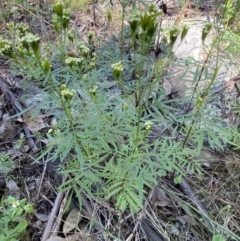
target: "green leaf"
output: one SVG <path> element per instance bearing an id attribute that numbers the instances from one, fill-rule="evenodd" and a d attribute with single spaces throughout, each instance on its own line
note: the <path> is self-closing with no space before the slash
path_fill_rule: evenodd
<path id="1" fill-rule="evenodd" d="M 143 181 L 142 172 L 144 171 L 141 171 L 141 174 L 138 179 L 139 181 L 138 182 L 138 186 L 139 200 L 143 200 L 143 187 L 144 189 L 143 185 Z"/>
<path id="2" fill-rule="evenodd" d="M 4 201 L 4 203 L 11 203 L 11 204 L 16 201 L 16 198 L 12 196 L 8 196 Z"/>
<path id="3" fill-rule="evenodd" d="M 120 189 L 121 191 L 123 187 L 121 186 L 117 188 L 116 188 L 106 196 L 106 200 L 110 199 L 110 198 L 119 192 L 120 192 Z"/>
<path id="4" fill-rule="evenodd" d="M 67 202 L 64 208 L 64 213 L 69 210 L 69 208 L 72 203 L 72 198 L 74 191 L 74 189 L 71 189 L 69 192 L 68 199 L 67 197 Z M 83 205 L 79 202 L 79 198 L 78 201 L 80 204 L 79 206 L 81 207 Z M 76 192 L 76 197 L 78 194 L 78 192 Z"/>
<path id="5" fill-rule="evenodd" d="M 18 217 L 22 215 L 23 211 L 24 210 L 20 207 L 16 207 L 16 208 L 12 210 L 12 218 L 14 216 Z"/>
<path id="6" fill-rule="evenodd" d="M 212 241 L 226 241 L 226 239 L 220 234 L 216 234 L 218 235 L 214 235 L 212 239 Z"/>
<path id="7" fill-rule="evenodd" d="M 80 207 L 82 207 L 82 202 L 81 191 L 82 191 L 81 188 L 80 190 L 78 186 L 74 184 L 74 190 L 78 200 L 79 206 Z M 71 196 L 70 198 L 72 198 Z"/>
<path id="8" fill-rule="evenodd" d="M 28 213 L 34 213 L 34 209 L 33 205 L 29 203 L 30 204 L 28 204 L 24 206 L 24 210 Z"/>
<path id="9" fill-rule="evenodd" d="M 202 131 L 200 131 L 197 141 L 197 149 L 198 153 L 200 153 L 202 149 L 203 145 L 204 137 L 204 132 Z"/>
<path id="10" fill-rule="evenodd" d="M 71 133 L 67 133 L 67 136 L 62 135 L 62 137 L 64 141 L 62 141 L 60 145 L 56 151 L 56 153 L 59 153 L 60 155 L 61 160 L 65 160 L 65 159 L 69 154 L 73 147 L 73 143 L 74 143 L 73 141 L 74 139 L 72 134 Z"/>
<path id="11" fill-rule="evenodd" d="M 109 187 L 110 191 L 112 189 L 114 189 L 119 186 L 122 187 L 123 187 L 123 181 L 119 182 L 117 182 L 113 184 Z"/>
<path id="12" fill-rule="evenodd" d="M 75 150 L 77 154 L 78 160 L 80 164 L 80 167 L 83 168 L 84 164 L 84 157 L 83 157 L 81 149 L 77 143 L 76 142 L 74 149 L 75 147 Z"/>
<path id="13" fill-rule="evenodd" d="M 192 83 L 196 83 L 198 80 L 200 74 L 200 70 L 197 68 L 194 73 L 194 75 Z"/>
<path id="14" fill-rule="evenodd" d="M 174 183 L 176 184 L 180 184 L 182 181 L 182 175 L 179 175 L 174 178 Z"/>
<path id="15" fill-rule="evenodd" d="M 21 222 L 14 228 L 13 233 L 20 233 L 24 231 L 28 225 L 27 221 L 23 221 Z"/>
<path id="16" fill-rule="evenodd" d="M 182 42 L 186 35 L 189 29 L 189 27 L 185 25 L 184 25 L 181 35 L 181 42 Z"/>
<path id="17" fill-rule="evenodd" d="M 4 216 L 2 217 L 1 218 L 1 223 L 9 223 L 11 220 L 12 219 L 8 216 Z"/>
<path id="18" fill-rule="evenodd" d="M 205 71 L 205 79 L 208 79 L 209 75 L 208 68 L 206 66 Z"/>
<path id="19" fill-rule="evenodd" d="M 121 211 L 124 212 L 126 209 L 127 205 L 127 201 L 125 197 L 125 194 L 123 193 L 117 197 L 117 201 L 116 206 L 118 206 Z"/>
<path id="20" fill-rule="evenodd" d="M 138 210 L 141 206 L 142 208 L 142 204 L 138 197 L 133 190 L 131 190 L 127 189 L 126 192 L 126 198 L 128 202 L 130 205 L 131 206 L 135 209 L 133 210 Z"/>
<path id="21" fill-rule="evenodd" d="M 130 196 L 126 195 L 126 199 L 129 204 L 130 211 L 133 216 L 135 212 L 139 210 L 139 208 L 133 201 Z"/>
<path id="22" fill-rule="evenodd" d="M 138 195 L 134 193 L 131 197 L 132 197 L 132 200 L 136 203 L 137 207 L 137 211 L 138 209 L 143 207 L 142 200 L 140 200 Z"/>
<path id="23" fill-rule="evenodd" d="M 72 188 L 72 185 L 74 181 L 72 178 L 70 179 L 69 179 L 63 182 L 58 188 L 61 192 L 67 191 L 71 188 L 68 188 L 71 186 Z"/>

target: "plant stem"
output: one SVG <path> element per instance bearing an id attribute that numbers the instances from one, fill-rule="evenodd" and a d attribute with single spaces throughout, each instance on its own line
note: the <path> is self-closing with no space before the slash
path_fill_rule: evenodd
<path id="1" fill-rule="evenodd" d="M 219 57 L 220 41 L 219 41 L 216 39 L 215 39 L 212 44 L 207 56 L 206 60 L 205 60 L 201 70 L 201 72 L 198 78 L 196 85 L 194 89 L 194 93 L 195 93 L 200 82 L 202 75 L 207 64 L 208 60 L 212 55 L 212 54 L 216 41 L 218 41 L 217 51 L 217 55 L 216 66 L 213 74 L 211 80 L 206 89 L 202 95 L 202 101 L 199 106 L 196 114 L 196 118 L 193 119 L 191 123 L 185 139 L 184 140 L 182 147 L 183 149 L 186 145 L 188 140 L 191 135 L 192 130 L 195 123 L 200 113 L 202 107 L 204 103 L 206 98 L 208 95 L 209 91 L 215 80 L 219 69 Z M 187 114 L 189 110 L 193 99 L 193 95 L 187 111 Z"/>
<path id="2" fill-rule="evenodd" d="M 120 0 L 121 8 L 122 6 L 122 11 L 121 26 L 121 52 L 120 50 L 121 59 L 122 61 L 123 55 L 123 50 L 124 34 L 123 30 L 124 26 L 125 12 L 125 1 L 121 2 Z"/>

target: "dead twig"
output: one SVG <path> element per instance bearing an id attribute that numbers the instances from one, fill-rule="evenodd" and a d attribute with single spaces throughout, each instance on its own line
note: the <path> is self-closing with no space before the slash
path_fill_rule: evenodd
<path id="1" fill-rule="evenodd" d="M 50 236 L 51 232 L 52 233 L 51 229 L 52 231 L 53 226 L 58 214 L 58 212 L 60 208 L 60 206 L 64 196 L 64 192 L 61 192 L 60 194 L 59 192 L 55 200 L 54 205 L 52 209 L 52 211 L 48 220 L 47 225 L 44 231 L 41 241 L 46 241 Z"/>
<path id="2" fill-rule="evenodd" d="M 42 18 L 43 17 L 40 17 L 31 11 L 24 7 L 16 3 L 11 3 L 14 5 L 20 8 L 21 8 L 26 11 L 32 15 L 33 15 L 38 18 L 45 23 L 49 25 L 50 25 L 50 23 Z"/>
<path id="3" fill-rule="evenodd" d="M 23 111 L 23 107 L 22 106 L 18 101 L 16 97 L 14 95 L 9 88 L 7 83 L 4 81 L 0 81 L 0 87 L 5 94 L 5 98 L 10 102 L 12 103 L 12 104 L 15 108 L 17 112 L 21 112 Z M 32 137 L 33 136 L 30 132 L 26 125 L 24 124 L 22 124 L 23 129 L 29 144 L 29 145 L 32 149 L 35 152 L 39 151 L 38 147 L 36 146 L 34 141 Z"/>
<path id="4" fill-rule="evenodd" d="M 52 211 L 48 220 L 47 225 L 44 231 L 41 241 L 45 241 L 51 236 L 59 231 L 59 228 L 61 224 L 63 213 L 64 208 L 67 202 L 69 192 L 63 193 L 65 192 L 60 192 L 62 193 L 58 193 L 53 206 Z M 67 176 L 65 176 L 64 181 L 67 179 Z"/>
<path id="5" fill-rule="evenodd" d="M 40 149 L 36 146 L 34 141 L 32 137 L 33 136 L 30 132 L 26 125 L 24 124 L 22 124 L 23 129 L 27 139 L 30 147 L 31 147 L 34 152 L 40 151 L 38 150 Z M 7 98 L 13 103 L 16 109 L 20 112 L 24 111 L 23 110 L 22 106 L 21 105 L 16 98 L 12 92 L 7 88 L 6 91 L 6 96 L 5 94 L 6 98 Z"/>
<path id="6" fill-rule="evenodd" d="M 212 96 L 219 93 L 223 91 L 231 86 L 232 86 L 238 83 L 239 81 L 240 83 L 240 74 L 230 80 L 222 86 L 221 86 L 216 90 L 210 93 L 209 93 L 208 97 Z"/>
<path id="7" fill-rule="evenodd" d="M 208 217 L 208 214 L 206 210 L 196 196 L 193 191 L 189 184 L 188 184 L 186 180 L 183 179 L 182 183 L 180 185 L 183 191 L 197 208 L 200 212 L 200 213 L 204 214 L 203 217 L 204 220 L 210 231 L 211 230 L 214 234 L 214 226 L 209 220 L 211 219 L 206 217 Z"/>
<path id="8" fill-rule="evenodd" d="M 62 218 L 64 213 L 64 209 L 67 203 L 69 194 L 69 191 L 67 191 L 64 196 L 63 201 L 61 203 L 59 210 L 58 215 L 52 227 L 51 234 L 51 236 L 53 236 L 57 235 L 60 229 L 61 225 L 63 219 Z"/>
<path id="9" fill-rule="evenodd" d="M 44 164 L 43 173 L 42 174 L 40 183 L 37 195 L 37 200 L 39 197 L 42 186 L 44 178 L 46 171 L 47 164 L 44 160 Z"/>

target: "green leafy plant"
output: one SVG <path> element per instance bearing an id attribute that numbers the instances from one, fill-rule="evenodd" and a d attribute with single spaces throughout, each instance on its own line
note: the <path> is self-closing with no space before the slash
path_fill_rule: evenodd
<path id="1" fill-rule="evenodd" d="M 5 155 L 1 155 L 0 158 L 0 172 L 3 173 L 7 174 L 12 168 L 13 166 L 12 161 L 8 154 L 3 154 Z"/>
<path id="2" fill-rule="evenodd" d="M 228 143 L 233 135 L 230 129 L 224 128 L 215 124 L 215 119 L 213 115 L 208 116 L 204 115 L 205 106 L 208 100 L 210 89 L 214 84 L 219 68 L 218 58 L 220 38 L 215 38 L 209 49 L 206 50 L 208 59 L 212 58 L 215 47 L 217 50 L 217 61 L 208 84 L 204 90 L 198 91 L 199 84 L 204 73 L 208 72 L 207 61 L 198 65 L 194 74 L 195 87 L 192 94 L 191 103 L 195 111 L 178 116 L 173 115 L 178 110 L 172 105 L 180 100 L 166 100 L 166 93 L 162 86 L 161 78 L 165 68 L 173 61 L 174 57 L 171 52 L 179 35 L 182 43 L 188 31 L 188 27 L 184 26 L 182 30 L 175 26 L 165 31 L 159 27 L 158 17 L 163 13 L 151 4 L 146 11 L 140 11 L 136 9 L 129 15 L 130 32 L 130 57 L 123 53 L 124 37 L 123 25 L 127 3 L 122 1 L 122 27 L 120 45 L 94 51 L 94 33 L 89 33 L 87 43 L 82 41 L 69 27 L 70 13 L 61 2 L 54 5 L 53 25 L 57 38 L 57 49 L 56 53 L 46 51 L 40 44 L 40 38 L 32 34 L 25 28 L 12 27 L 12 31 L 18 34 L 16 40 L 1 38 L 0 49 L 1 54 L 10 58 L 15 67 L 32 77 L 48 91 L 49 97 L 44 105 L 39 105 L 39 109 L 50 111 L 52 108 L 57 118 L 56 124 L 50 128 L 46 136 L 48 140 L 47 146 L 39 156 L 38 160 L 50 152 L 48 161 L 54 161 L 59 157 L 61 164 L 58 169 L 59 173 L 68 176 L 67 180 L 59 186 L 59 191 L 70 191 L 70 198 L 75 192 L 81 205 L 81 192 L 86 192 L 91 198 L 98 194 L 98 198 L 111 201 L 122 215 L 125 211 L 130 211 L 133 216 L 143 208 L 144 195 L 157 183 L 158 179 L 171 173 L 175 183 L 181 183 L 182 179 L 186 173 L 194 173 L 201 174 L 201 161 L 197 159 L 206 140 L 211 148 L 224 149 L 224 143 Z M 164 41 L 167 47 L 165 56 L 157 62 L 148 56 L 158 30 L 165 34 Z M 201 38 L 203 45 L 213 25 L 208 23 L 203 30 Z M 105 87 L 105 80 L 107 75 L 113 79 L 110 84 L 112 89 Z M 73 48 L 77 54 L 67 53 L 67 48 Z M 158 133 L 153 137 L 158 126 Z"/>
<path id="3" fill-rule="evenodd" d="M 53 15 L 53 23 L 55 31 L 58 33 L 59 46 L 61 57 L 62 62 L 64 62 L 65 58 L 64 55 L 66 50 L 65 49 L 65 43 L 67 36 L 67 30 L 69 25 L 70 17 L 70 10 L 65 8 L 62 2 L 57 2 L 53 7 L 54 14 Z"/>
<path id="4" fill-rule="evenodd" d="M 223 17 L 222 18 L 223 22 L 225 25 L 225 29 L 232 28 L 237 32 L 239 32 L 239 25 L 238 23 L 239 19 L 238 14 L 239 16 L 240 6 L 240 1 L 238 0 L 227 0 L 222 6 Z"/>
<path id="5" fill-rule="evenodd" d="M 28 226 L 28 220 L 27 222 L 28 215 L 34 212 L 34 208 L 33 208 L 32 204 L 28 203 L 27 204 L 25 199 L 20 200 L 16 200 L 13 196 L 9 196 L 8 197 L 2 200 L 0 204 L 0 236 L 1 240 L 8 241 L 16 241 L 21 239 L 21 238 Z"/>

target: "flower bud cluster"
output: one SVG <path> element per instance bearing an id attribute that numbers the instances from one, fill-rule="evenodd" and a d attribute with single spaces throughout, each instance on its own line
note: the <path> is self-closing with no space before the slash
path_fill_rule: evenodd
<path id="1" fill-rule="evenodd" d="M 76 36 L 76 32 L 74 30 L 70 30 L 69 32 L 68 30 L 68 37 L 69 41 L 73 42 Z"/>
<path id="2" fill-rule="evenodd" d="M 32 33 L 28 33 L 20 39 L 20 42 L 23 48 L 29 53 L 32 51 L 30 51 L 31 49 L 36 57 L 40 56 L 39 55 L 40 47 L 40 37 L 36 35 L 33 35 Z"/>
<path id="3" fill-rule="evenodd" d="M 97 103 L 97 94 L 96 96 L 98 87 L 97 86 L 93 86 L 90 90 L 89 88 L 89 91 L 88 91 L 91 97 L 93 102 L 96 103 Z"/>
<path id="4" fill-rule="evenodd" d="M 95 52 L 92 54 L 91 63 L 90 61 L 90 66 L 92 69 L 95 68 L 96 64 L 97 55 Z"/>
<path id="5" fill-rule="evenodd" d="M 22 37 L 28 33 L 30 33 L 30 29 L 29 26 L 23 23 L 17 23 L 15 27 L 15 28 L 18 32 L 19 33 L 19 37 Z"/>
<path id="6" fill-rule="evenodd" d="M 40 37 L 37 35 L 33 35 L 30 31 L 30 30 L 29 26 L 23 23 L 17 23 L 16 25 L 12 22 L 6 24 L 7 29 L 12 33 L 10 34 L 15 36 L 14 37 L 13 41 L 12 41 L 5 39 L 0 38 L 0 53 L 8 57 L 13 58 L 15 58 L 18 53 L 22 59 L 26 55 L 30 55 L 34 54 L 38 59 L 40 56 Z"/>
<path id="7" fill-rule="evenodd" d="M 151 121 L 147 121 L 143 124 L 145 125 L 145 129 L 148 131 L 152 129 L 152 127 L 153 123 Z"/>
<path id="8" fill-rule="evenodd" d="M 68 56 L 67 58 L 66 56 L 65 62 L 71 69 L 75 66 L 79 67 L 80 68 L 81 68 L 83 63 L 84 59 L 80 57 L 72 57 Z"/>
<path id="9" fill-rule="evenodd" d="M 79 49 L 81 54 L 86 58 L 88 57 L 90 50 L 86 45 L 85 43 L 81 41 L 78 46 Z"/>
<path id="10" fill-rule="evenodd" d="M 6 28 L 11 32 L 13 32 L 14 30 L 15 35 L 20 38 L 24 36 L 25 34 L 30 32 L 30 29 L 28 25 L 24 23 L 19 23 L 15 24 L 14 22 L 11 22 L 6 24 Z"/>
<path id="11" fill-rule="evenodd" d="M 176 41 L 180 31 L 178 27 L 177 26 L 173 26 L 170 30 L 170 44 L 172 48 L 173 46 Z"/>
<path id="12" fill-rule="evenodd" d="M 63 3 L 61 2 L 57 2 L 53 7 L 54 14 L 53 15 L 53 21 L 54 29 L 55 29 L 57 33 L 59 33 L 63 30 L 66 30 L 68 28 L 70 20 L 70 11 L 69 9 L 65 9 Z"/>
<path id="13" fill-rule="evenodd" d="M 140 21 L 140 11 L 138 10 L 134 10 L 136 11 L 133 11 L 131 15 L 129 20 L 130 24 L 130 26 L 132 33 L 136 33 L 136 31 L 139 25 Z"/>
<path id="14" fill-rule="evenodd" d="M 89 89 L 89 93 L 93 95 L 95 95 L 98 88 L 97 86 L 93 86 L 93 88 Z"/>
<path id="15" fill-rule="evenodd" d="M 157 18 L 158 16 L 163 14 L 162 10 L 157 9 L 157 7 L 156 6 L 152 4 L 147 12 L 134 11 L 130 17 L 130 27 L 133 35 L 134 34 L 135 34 L 138 28 L 144 42 L 149 43 L 152 39 L 157 29 Z"/>
<path id="16" fill-rule="evenodd" d="M 3 54 L 4 56 L 13 57 L 13 51 L 12 42 L 8 40 L 0 38 L 0 54 Z"/>
<path id="17" fill-rule="evenodd" d="M 67 100 L 67 103 L 70 103 L 72 99 L 74 94 L 75 94 L 76 90 L 72 89 L 71 90 L 67 89 L 66 85 L 64 84 L 62 84 L 60 88 L 61 92 L 61 96 L 65 99 L 66 102 Z"/>
<path id="18" fill-rule="evenodd" d="M 123 66 L 121 61 L 120 61 L 116 63 L 111 65 L 113 73 L 114 78 L 118 80 L 121 79 L 123 70 Z"/>
<path id="19" fill-rule="evenodd" d="M 210 32 L 212 28 L 212 24 L 211 23 L 207 23 L 203 29 L 202 34 L 202 41 L 204 42 L 206 38 Z"/>
<path id="20" fill-rule="evenodd" d="M 52 66 L 49 60 L 47 59 L 45 59 L 41 61 L 41 64 L 44 71 L 46 73 L 50 72 L 52 68 Z"/>
<path id="21" fill-rule="evenodd" d="M 55 127 L 48 130 L 48 134 L 50 134 L 52 136 L 56 136 L 60 134 L 61 133 L 59 129 L 58 130 L 57 126 L 53 126 Z"/>

